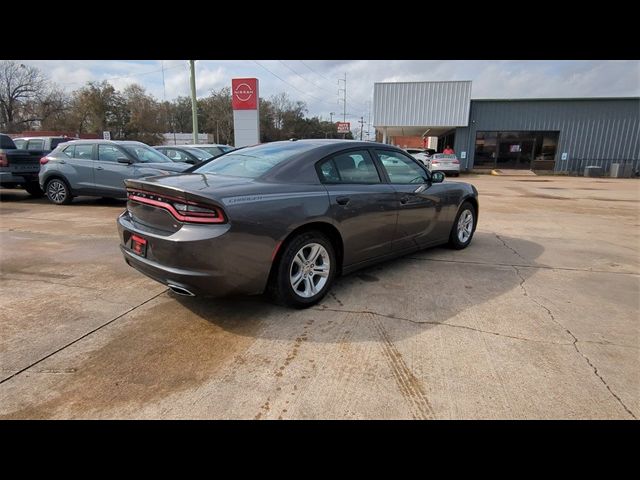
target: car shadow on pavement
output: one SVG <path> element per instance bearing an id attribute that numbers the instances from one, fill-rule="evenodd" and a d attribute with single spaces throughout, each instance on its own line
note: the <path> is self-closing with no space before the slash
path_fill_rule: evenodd
<path id="1" fill-rule="evenodd" d="M 225 298 L 187 297 L 169 293 L 180 305 L 209 322 L 230 330 L 245 330 L 249 324 L 260 324 L 260 328 L 249 329 L 259 337 L 285 340 L 297 338 L 303 325 L 307 322 L 327 324 L 323 335 L 310 335 L 307 327 L 307 341 L 330 342 L 345 341 L 336 324 L 353 324 L 354 328 L 349 330 L 349 341 L 370 341 L 380 338 L 374 329 L 361 327 L 378 319 L 396 319 L 411 327 L 400 329 L 396 332 L 400 338 L 415 335 L 419 330 L 431 328 L 445 322 L 462 311 L 479 305 L 521 286 L 537 270 L 535 261 L 545 249 L 533 241 L 485 232 L 476 232 L 473 243 L 466 249 L 458 251 L 442 247 L 430 248 L 373 266 L 336 279 L 330 291 L 320 303 L 309 309 L 298 310 L 275 305 L 265 296 Z M 333 334 L 328 334 L 328 330 L 335 330 Z"/>

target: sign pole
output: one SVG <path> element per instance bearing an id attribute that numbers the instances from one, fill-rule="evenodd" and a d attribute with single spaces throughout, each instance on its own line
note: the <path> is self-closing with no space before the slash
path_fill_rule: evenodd
<path id="1" fill-rule="evenodd" d="M 197 106 L 196 90 L 195 75 L 195 61 L 190 59 L 190 68 L 191 74 L 190 78 L 191 94 L 192 107 L 193 141 L 194 144 L 198 144 L 198 129 Z"/>

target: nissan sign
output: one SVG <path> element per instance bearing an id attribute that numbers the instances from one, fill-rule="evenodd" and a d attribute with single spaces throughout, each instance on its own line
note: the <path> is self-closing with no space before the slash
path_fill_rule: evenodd
<path id="1" fill-rule="evenodd" d="M 234 110 L 256 110 L 258 105 L 258 97 L 257 78 L 242 78 L 240 79 L 232 79 L 232 105 Z"/>
<path id="2" fill-rule="evenodd" d="M 350 131 L 350 122 L 337 122 L 337 133 L 349 133 Z"/>

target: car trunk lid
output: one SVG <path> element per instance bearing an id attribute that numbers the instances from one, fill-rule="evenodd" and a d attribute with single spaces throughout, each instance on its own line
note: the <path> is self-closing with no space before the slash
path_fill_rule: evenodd
<path id="1" fill-rule="evenodd" d="M 128 194 L 127 208 L 134 222 L 157 233 L 171 234 L 181 229 L 184 224 L 195 224 L 208 225 L 226 223 L 228 220 L 219 196 L 215 195 L 216 186 L 229 185 L 230 181 L 215 175 L 192 174 L 150 177 L 143 179 L 131 179 L 125 181 Z M 238 182 L 237 178 L 230 182 Z"/>

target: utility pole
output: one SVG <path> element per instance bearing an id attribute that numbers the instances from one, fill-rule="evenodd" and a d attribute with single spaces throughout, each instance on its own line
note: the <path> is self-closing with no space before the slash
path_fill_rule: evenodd
<path id="1" fill-rule="evenodd" d="M 334 112 L 330 112 L 330 122 L 332 126 L 333 124 L 333 117 L 335 113 Z M 331 130 L 331 138 L 333 138 L 333 130 Z M 326 138 L 328 138 L 328 132 L 326 135 Z"/>
<path id="2" fill-rule="evenodd" d="M 363 130 L 364 122 L 364 118 L 365 117 L 361 116 L 359 122 L 361 125 L 360 137 L 360 141 L 362 141 L 363 137 Z"/>
<path id="3" fill-rule="evenodd" d="M 164 116 L 164 123 L 166 128 L 168 122 L 171 131 L 172 129 L 172 123 L 170 119 L 169 118 L 169 114 L 168 105 L 166 101 L 166 91 L 165 82 L 164 65 L 164 61 L 161 61 L 162 73 L 163 92 Z M 168 140 L 166 138 L 163 142 L 163 143 Z"/>
<path id="4" fill-rule="evenodd" d="M 368 108 L 368 112 L 367 131 L 367 140 L 370 140 L 370 136 L 371 116 L 371 103 L 369 100 L 367 103 Z"/>
<path id="5" fill-rule="evenodd" d="M 342 100 L 343 106 L 343 122 L 346 122 L 346 110 L 347 88 L 347 75 L 345 71 L 344 78 L 345 79 L 338 79 L 338 87 L 340 86 L 340 82 L 343 81 L 344 83 L 344 88 L 338 88 L 338 93 L 340 96 L 340 92 L 343 92 L 343 96 Z M 346 134 L 343 134 L 343 139 L 346 138 Z"/>
<path id="6" fill-rule="evenodd" d="M 195 61 L 190 59 L 190 67 L 191 75 L 190 79 L 191 91 L 192 111 L 193 135 L 193 143 L 198 145 L 198 130 L 197 107 L 196 91 L 195 72 Z"/>

